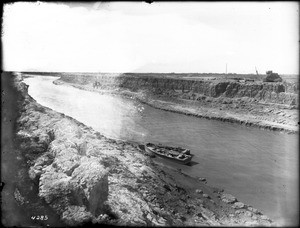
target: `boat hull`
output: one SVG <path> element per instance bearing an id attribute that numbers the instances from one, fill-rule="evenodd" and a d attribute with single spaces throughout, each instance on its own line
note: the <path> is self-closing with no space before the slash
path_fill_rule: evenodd
<path id="1" fill-rule="evenodd" d="M 144 147 L 144 148 L 147 153 L 151 153 L 158 156 L 169 160 L 177 163 L 186 165 L 186 164 L 190 163 L 193 157 L 193 155 L 189 155 L 189 157 L 183 160 L 175 159 L 177 158 L 167 156 L 163 154 L 161 154 L 157 152 L 156 151 L 149 148 L 148 149 L 147 143 Z"/>

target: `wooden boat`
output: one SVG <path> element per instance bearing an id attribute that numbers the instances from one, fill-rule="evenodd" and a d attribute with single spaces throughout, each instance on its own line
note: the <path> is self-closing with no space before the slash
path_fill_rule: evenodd
<path id="1" fill-rule="evenodd" d="M 147 143 L 146 145 L 145 143 L 145 151 L 149 153 L 152 153 L 161 157 L 166 158 L 170 160 L 174 161 L 181 164 L 187 164 L 190 162 L 191 162 L 193 155 L 189 153 L 191 152 L 189 150 L 178 147 L 176 147 L 164 146 L 160 144 L 156 145 L 151 143 Z"/>

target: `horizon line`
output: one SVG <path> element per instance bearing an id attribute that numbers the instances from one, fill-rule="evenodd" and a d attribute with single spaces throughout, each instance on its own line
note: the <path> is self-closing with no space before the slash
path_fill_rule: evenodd
<path id="1" fill-rule="evenodd" d="M 255 72 L 251 73 L 233 73 L 235 72 L 225 73 L 226 72 L 221 73 L 213 72 L 215 73 L 207 72 L 201 72 L 203 73 L 197 72 L 111 72 L 91 71 L 43 71 L 31 70 L 23 71 L 8 70 L 2 72 L 12 72 L 31 73 L 90 73 L 97 74 L 95 73 L 106 74 L 210 74 L 229 75 L 257 75 Z M 277 74 L 284 75 L 299 75 L 299 73 L 282 73 L 284 74 L 279 73 Z M 262 73 L 264 74 L 258 74 L 258 76 L 261 75 L 266 75 L 266 73 Z"/>

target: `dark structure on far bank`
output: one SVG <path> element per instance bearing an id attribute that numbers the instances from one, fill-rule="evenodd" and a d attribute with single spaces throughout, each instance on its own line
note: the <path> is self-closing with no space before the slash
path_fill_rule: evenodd
<path id="1" fill-rule="evenodd" d="M 273 73 L 272 71 L 268 71 L 266 72 L 267 76 L 262 80 L 265 82 L 282 82 L 282 78 L 280 77 L 278 73 Z"/>

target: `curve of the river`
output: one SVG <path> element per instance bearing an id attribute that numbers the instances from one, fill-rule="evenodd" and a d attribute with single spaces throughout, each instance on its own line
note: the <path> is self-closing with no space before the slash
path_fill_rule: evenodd
<path id="1" fill-rule="evenodd" d="M 294 225 L 298 223 L 298 135 L 293 135 L 263 130 L 212 120 L 203 119 L 165 111 L 159 110 L 129 99 L 115 96 L 103 95 L 63 85 L 55 85 L 51 82 L 58 78 L 37 76 L 32 78 L 27 78 L 23 81 L 29 85 L 29 93 L 37 102 L 54 110 L 70 116 L 104 134 L 111 137 L 142 142 L 148 141 L 184 147 L 190 149 L 196 156 L 192 159 L 198 164 L 191 166 L 183 166 L 159 159 L 164 165 L 176 167 L 193 176 L 206 177 L 210 185 L 222 188 L 227 192 L 233 194 L 241 201 L 257 208 L 281 225 Z"/>

